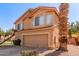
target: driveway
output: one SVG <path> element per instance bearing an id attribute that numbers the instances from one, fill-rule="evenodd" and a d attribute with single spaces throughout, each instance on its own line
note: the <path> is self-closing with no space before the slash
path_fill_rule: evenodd
<path id="1" fill-rule="evenodd" d="M 44 49 L 40 49 L 38 48 L 33 50 L 36 50 L 40 52 L 39 56 L 79 56 L 79 46 L 72 45 L 68 45 L 68 52 L 56 51 L 56 49 L 50 50 Z M 4 47 L 0 47 L 0 56 L 20 56 L 20 51 L 24 49 L 19 46 L 2 46 Z M 31 49 L 33 49 L 32 47 Z"/>
<path id="2" fill-rule="evenodd" d="M 0 47 L 0 56 L 19 56 L 20 55 L 21 47 L 17 46 L 2 46 L 4 47 Z"/>

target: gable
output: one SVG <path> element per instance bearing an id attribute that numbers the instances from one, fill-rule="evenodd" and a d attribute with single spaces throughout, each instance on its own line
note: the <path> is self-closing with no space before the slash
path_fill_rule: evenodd
<path id="1" fill-rule="evenodd" d="M 16 20 L 15 24 L 19 21 L 23 21 L 27 18 L 31 18 L 37 13 L 40 11 L 48 10 L 46 11 L 51 12 L 53 11 L 58 17 L 59 15 L 59 14 L 56 8 L 54 7 L 45 7 L 41 6 L 43 7 L 38 7 L 34 9 L 30 9 L 23 14 L 18 20 Z"/>

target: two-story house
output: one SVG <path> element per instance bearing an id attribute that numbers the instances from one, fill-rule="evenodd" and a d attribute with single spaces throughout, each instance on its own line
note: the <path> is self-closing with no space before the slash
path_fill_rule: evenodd
<path id="1" fill-rule="evenodd" d="M 30 9 L 23 14 L 17 21 L 16 19 L 15 26 L 15 27 L 17 31 L 15 34 L 15 38 L 17 39 L 21 39 L 21 45 L 28 47 L 41 48 L 55 48 L 59 47 L 59 15 L 58 11 L 55 7 L 51 7 L 42 6 L 32 9 Z"/>

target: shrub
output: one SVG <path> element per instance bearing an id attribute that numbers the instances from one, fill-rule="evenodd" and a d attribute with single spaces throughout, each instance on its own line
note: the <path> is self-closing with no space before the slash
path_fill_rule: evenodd
<path id="1" fill-rule="evenodd" d="M 38 54 L 37 51 L 33 50 L 23 50 L 22 52 L 21 50 L 21 55 L 24 56 L 36 56 Z"/>

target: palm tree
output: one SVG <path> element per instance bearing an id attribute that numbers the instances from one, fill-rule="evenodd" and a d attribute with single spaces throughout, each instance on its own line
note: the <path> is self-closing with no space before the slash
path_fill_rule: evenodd
<path id="1" fill-rule="evenodd" d="M 68 13 L 68 6 L 69 8 L 68 3 L 61 3 L 59 9 L 60 14 L 59 15 L 59 23 L 60 21 L 59 25 L 60 35 L 60 40 L 59 38 L 60 44 L 60 46 L 58 50 L 68 51 L 67 50 L 67 37 L 68 31 L 67 26 L 68 28 L 67 24 L 68 18 L 67 19 Z"/>

